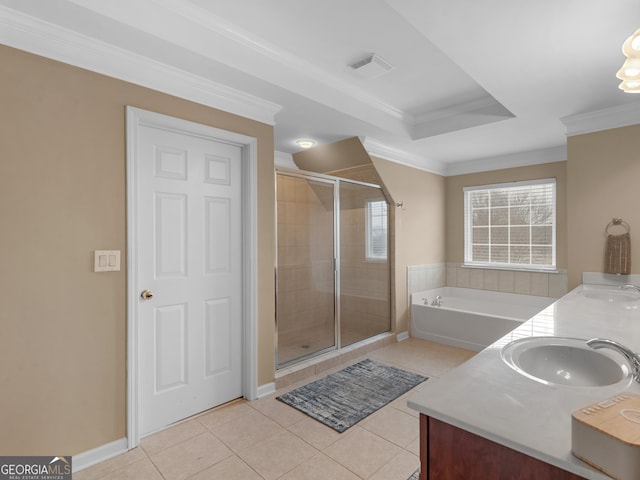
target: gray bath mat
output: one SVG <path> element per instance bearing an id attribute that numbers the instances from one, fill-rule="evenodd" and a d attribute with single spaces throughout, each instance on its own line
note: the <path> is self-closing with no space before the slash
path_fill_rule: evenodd
<path id="1" fill-rule="evenodd" d="M 428 379 L 423 376 L 367 359 L 335 373 L 277 397 L 277 399 L 297 409 L 341 433 L 406 392 Z"/>

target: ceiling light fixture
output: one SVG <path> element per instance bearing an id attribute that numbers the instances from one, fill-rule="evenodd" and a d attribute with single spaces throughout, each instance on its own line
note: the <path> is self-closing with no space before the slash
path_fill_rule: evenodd
<path id="1" fill-rule="evenodd" d="M 295 141 L 295 142 L 299 147 L 307 149 L 315 145 L 316 142 L 310 139 L 299 139 Z"/>
<path id="2" fill-rule="evenodd" d="M 618 87 L 625 92 L 632 93 L 640 93 L 640 28 L 623 42 L 622 51 L 627 58 L 622 66 L 616 75 L 622 81 Z"/>

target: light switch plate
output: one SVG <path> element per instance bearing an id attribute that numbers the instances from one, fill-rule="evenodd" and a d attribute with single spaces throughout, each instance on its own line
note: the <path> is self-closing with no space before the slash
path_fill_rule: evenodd
<path id="1" fill-rule="evenodd" d="M 96 250 L 94 254 L 94 272 L 120 271 L 120 250 Z"/>

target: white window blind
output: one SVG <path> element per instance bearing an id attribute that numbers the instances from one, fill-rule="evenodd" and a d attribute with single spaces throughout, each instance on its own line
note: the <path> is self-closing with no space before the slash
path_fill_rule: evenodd
<path id="1" fill-rule="evenodd" d="M 465 265 L 480 266 L 520 269 L 556 269 L 556 183 L 555 179 L 538 180 L 469 187 L 464 187 L 465 223 Z"/>
<path id="2" fill-rule="evenodd" d="M 387 203 L 383 200 L 366 201 L 366 256 L 368 260 L 387 260 L 387 240 L 388 236 L 387 213 Z"/>

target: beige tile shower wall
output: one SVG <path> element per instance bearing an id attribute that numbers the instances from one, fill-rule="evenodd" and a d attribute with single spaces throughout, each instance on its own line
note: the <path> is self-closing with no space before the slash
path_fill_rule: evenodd
<path id="1" fill-rule="evenodd" d="M 304 179 L 279 175 L 277 181 L 278 191 L 277 215 L 278 231 L 278 293 L 277 297 L 278 331 L 280 335 L 314 328 L 333 327 L 334 312 L 333 243 L 333 211 L 321 201 L 322 190 L 314 191 Z"/>
<path id="2" fill-rule="evenodd" d="M 387 299 L 347 295 L 342 295 L 340 299 L 341 305 L 341 344 L 344 346 L 363 339 L 371 337 L 389 330 L 389 303 Z"/>
<path id="3" fill-rule="evenodd" d="M 341 210 L 341 263 L 340 267 L 341 273 L 341 294 L 348 295 L 389 299 L 389 267 L 387 261 L 366 261 L 365 230 L 365 217 L 364 208 Z"/>
<path id="4" fill-rule="evenodd" d="M 469 288 L 511 293 L 559 298 L 568 292 L 568 278 L 566 270 L 560 270 L 556 273 L 514 271 L 465 267 L 456 263 L 448 263 L 446 267 L 446 286 Z"/>
<path id="5" fill-rule="evenodd" d="M 277 300 L 279 341 L 296 333 L 333 327 L 334 315 L 333 239 L 333 199 L 330 187 L 317 185 L 310 188 L 307 180 L 280 174 L 278 181 L 278 273 L 279 283 Z M 343 345 L 389 330 L 390 302 L 389 267 L 387 262 L 367 261 L 365 248 L 365 200 L 372 199 L 372 191 L 362 187 L 346 187 L 341 209 L 341 328 Z"/>

